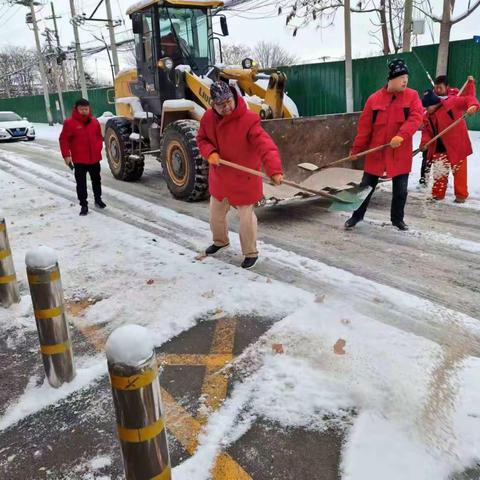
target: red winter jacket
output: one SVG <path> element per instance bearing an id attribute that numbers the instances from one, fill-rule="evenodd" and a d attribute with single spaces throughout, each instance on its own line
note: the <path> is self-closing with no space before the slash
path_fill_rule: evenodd
<path id="1" fill-rule="evenodd" d="M 59 138 L 60 147 L 63 158 L 72 157 L 73 164 L 96 164 L 102 160 L 103 139 L 99 122 L 91 113 L 89 116 L 83 116 L 79 114 L 76 108 L 74 108 L 71 117 L 65 120 L 62 131 Z"/>
<path id="2" fill-rule="evenodd" d="M 357 134 L 352 149 L 352 154 L 356 154 L 374 147 L 389 143 L 394 136 L 401 136 L 404 140 L 402 144 L 398 149 L 387 148 L 366 156 L 364 172 L 377 176 L 385 176 L 394 177 L 400 175 L 410 173 L 412 164 L 412 137 L 421 125 L 423 116 L 423 108 L 417 92 L 408 88 L 402 92 L 396 93 L 388 93 L 386 86 L 369 97 L 359 120 Z"/>
<path id="3" fill-rule="evenodd" d="M 264 166 L 266 174 L 270 177 L 282 173 L 281 162 L 278 149 L 272 139 L 263 129 L 260 124 L 260 117 L 255 113 L 247 109 L 245 101 L 234 92 L 236 98 L 237 106 L 232 114 L 224 117 L 217 114 L 213 109 L 209 109 L 202 117 L 197 137 L 197 142 L 202 156 L 206 159 L 214 152 L 218 153 L 222 159 L 259 171 Z M 209 189 L 212 196 L 220 201 L 226 198 L 232 206 L 253 205 L 263 198 L 263 183 L 261 178 L 235 169 L 230 167 L 222 166 L 210 166 L 209 173 Z"/>
<path id="4" fill-rule="evenodd" d="M 471 106 L 476 106 L 480 108 L 480 104 L 476 98 L 472 96 L 461 96 L 459 97 L 449 97 L 443 100 L 441 106 L 432 114 L 428 115 L 428 119 L 422 131 L 422 136 L 421 145 L 426 143 L 450 125 L 457 119 L 461 117 L 466 110 Z M 441 138 L 447 152 L 447 157 L 453 166 L 464 160 L 473 153 L 471 142 L 468 133 L 466 122 L 464 120 L 447 132 Z M 431 160 L 436 151 L 437 140 L 428 147 L 427 158 Z"/>
<path id="5" fill-rule="evenodd" d="M 471 80 L 468 80 L 466 85 L 461 95 L 460 96 L 472 96 L 476 96 L 476 89 L 474 80 L 469 79 Z M 448 97 L 453 96 L 458 96 L 460 89 L 451 87 L 447 89 L 447 95 Z"/>

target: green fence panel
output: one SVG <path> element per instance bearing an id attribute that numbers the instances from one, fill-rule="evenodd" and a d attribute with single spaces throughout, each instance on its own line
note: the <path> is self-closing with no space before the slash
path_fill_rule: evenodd
<path id="1" fill-rule="evenodd" d="M 26 117 L 32 122 L 43 123 L 47 123 L 47 118 L 45 110 L 44 95 L 38 95 L 36 96 L 11 98 L 7 99 L 0 99 L 0 111 L 13 111 L 22 117 Z M 114 105 L 108 103 L 108 92 L 110 88 L 89 89 L 89 99 L 91 103 L 93 114 L 99 116 L 106 111 L 115 111 Z M 69 117 L 75 103 L 81 96 L 81 91 L 68 91 L 63 94 L 64 103 L 67 116 Z M 53 117 L 55 122 L 61 123 L 61 115 L 58 96 L 57 94 L 50 94 L 50 103 Z"/>

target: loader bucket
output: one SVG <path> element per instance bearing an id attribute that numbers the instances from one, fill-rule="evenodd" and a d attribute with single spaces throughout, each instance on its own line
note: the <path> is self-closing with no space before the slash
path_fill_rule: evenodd
<path id="1" fill-rule="evenodd" d="M 271 136 L 280 150 L 285 177 L 296 183 L 307 185 L 311 188 L 316 189 L 324 188 L 325 184 L 319 180 L 319 185 L 315 184 L 315 174 L 298 167 L 299 164 L 307 162 L 322 167 L 348 155 L 356 133 L 359 113 L 339 114 L 289 119 L 278 119 L 262 121 L 262 126 Z M 306 197 L 301 192 L 289 187 L 278 188 L 266 186 L 265 191 L 266 200 L 270 200 L 274 203 L 282 202 L 293 198 Z M 359 182 L 363 165 L 362 161 L 351 162 L 351 160 L 335 166 L 356 170 L 349 181 Z M 348 183 L 345 178 L 339 179 L 332 178 L 331 188 L 341 183 Z M 344 172 L 341 177 L 346 177 Z M 330 172 L 334 176 L 334 172 Z"/>

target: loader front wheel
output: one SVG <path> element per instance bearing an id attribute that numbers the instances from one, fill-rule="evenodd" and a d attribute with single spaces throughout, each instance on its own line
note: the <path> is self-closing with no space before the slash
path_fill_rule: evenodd
<path id="1" fill-rule="evenodd" d="M 208 195 L 208 163 L 202 158 L 196 142 L 196 137 L 199 126 L 199 122 L 192 120 L 179 120 L 168 125 L 163 134 L 161 144 L 161 162 L 163 167 L 164 175 L 167 185 L 172 195 L 176 198 L 192 202 L 205 199 Z"/>
<path id="2" fill-rule="evenodd" d="M 132 132 L 132 126 L 130 120 L 123 118 L 112 118 L 107 122 L 105 130 L 105 144 L 108 162 L 111 172 L 116 179 L 127 181 L 136 181 L 142 177 L 144 169 L 144 158 L 131 157 L 132 151 L 132 141 L 129 139 Z"/>

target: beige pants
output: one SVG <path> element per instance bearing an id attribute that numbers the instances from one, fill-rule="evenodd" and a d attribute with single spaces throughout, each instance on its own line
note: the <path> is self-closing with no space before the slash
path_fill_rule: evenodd
<path id="1" fill-rule="evenodd" d="M 240 229 L 239 233 L 242 251 L 245 257 L 257 257 L 258 253 L 256 244 L 257 238 L 257 218 L 254 212 L 254 205 L 234 207 L 239 218 L 240 222 Z M 220 202 L 212 196 L 210 200 L 210 225 L 213 236 L 213 241 L 216 246 L 224 246 L 229 244 L 227 215 L 231 207 L 227 199 Z"/>

